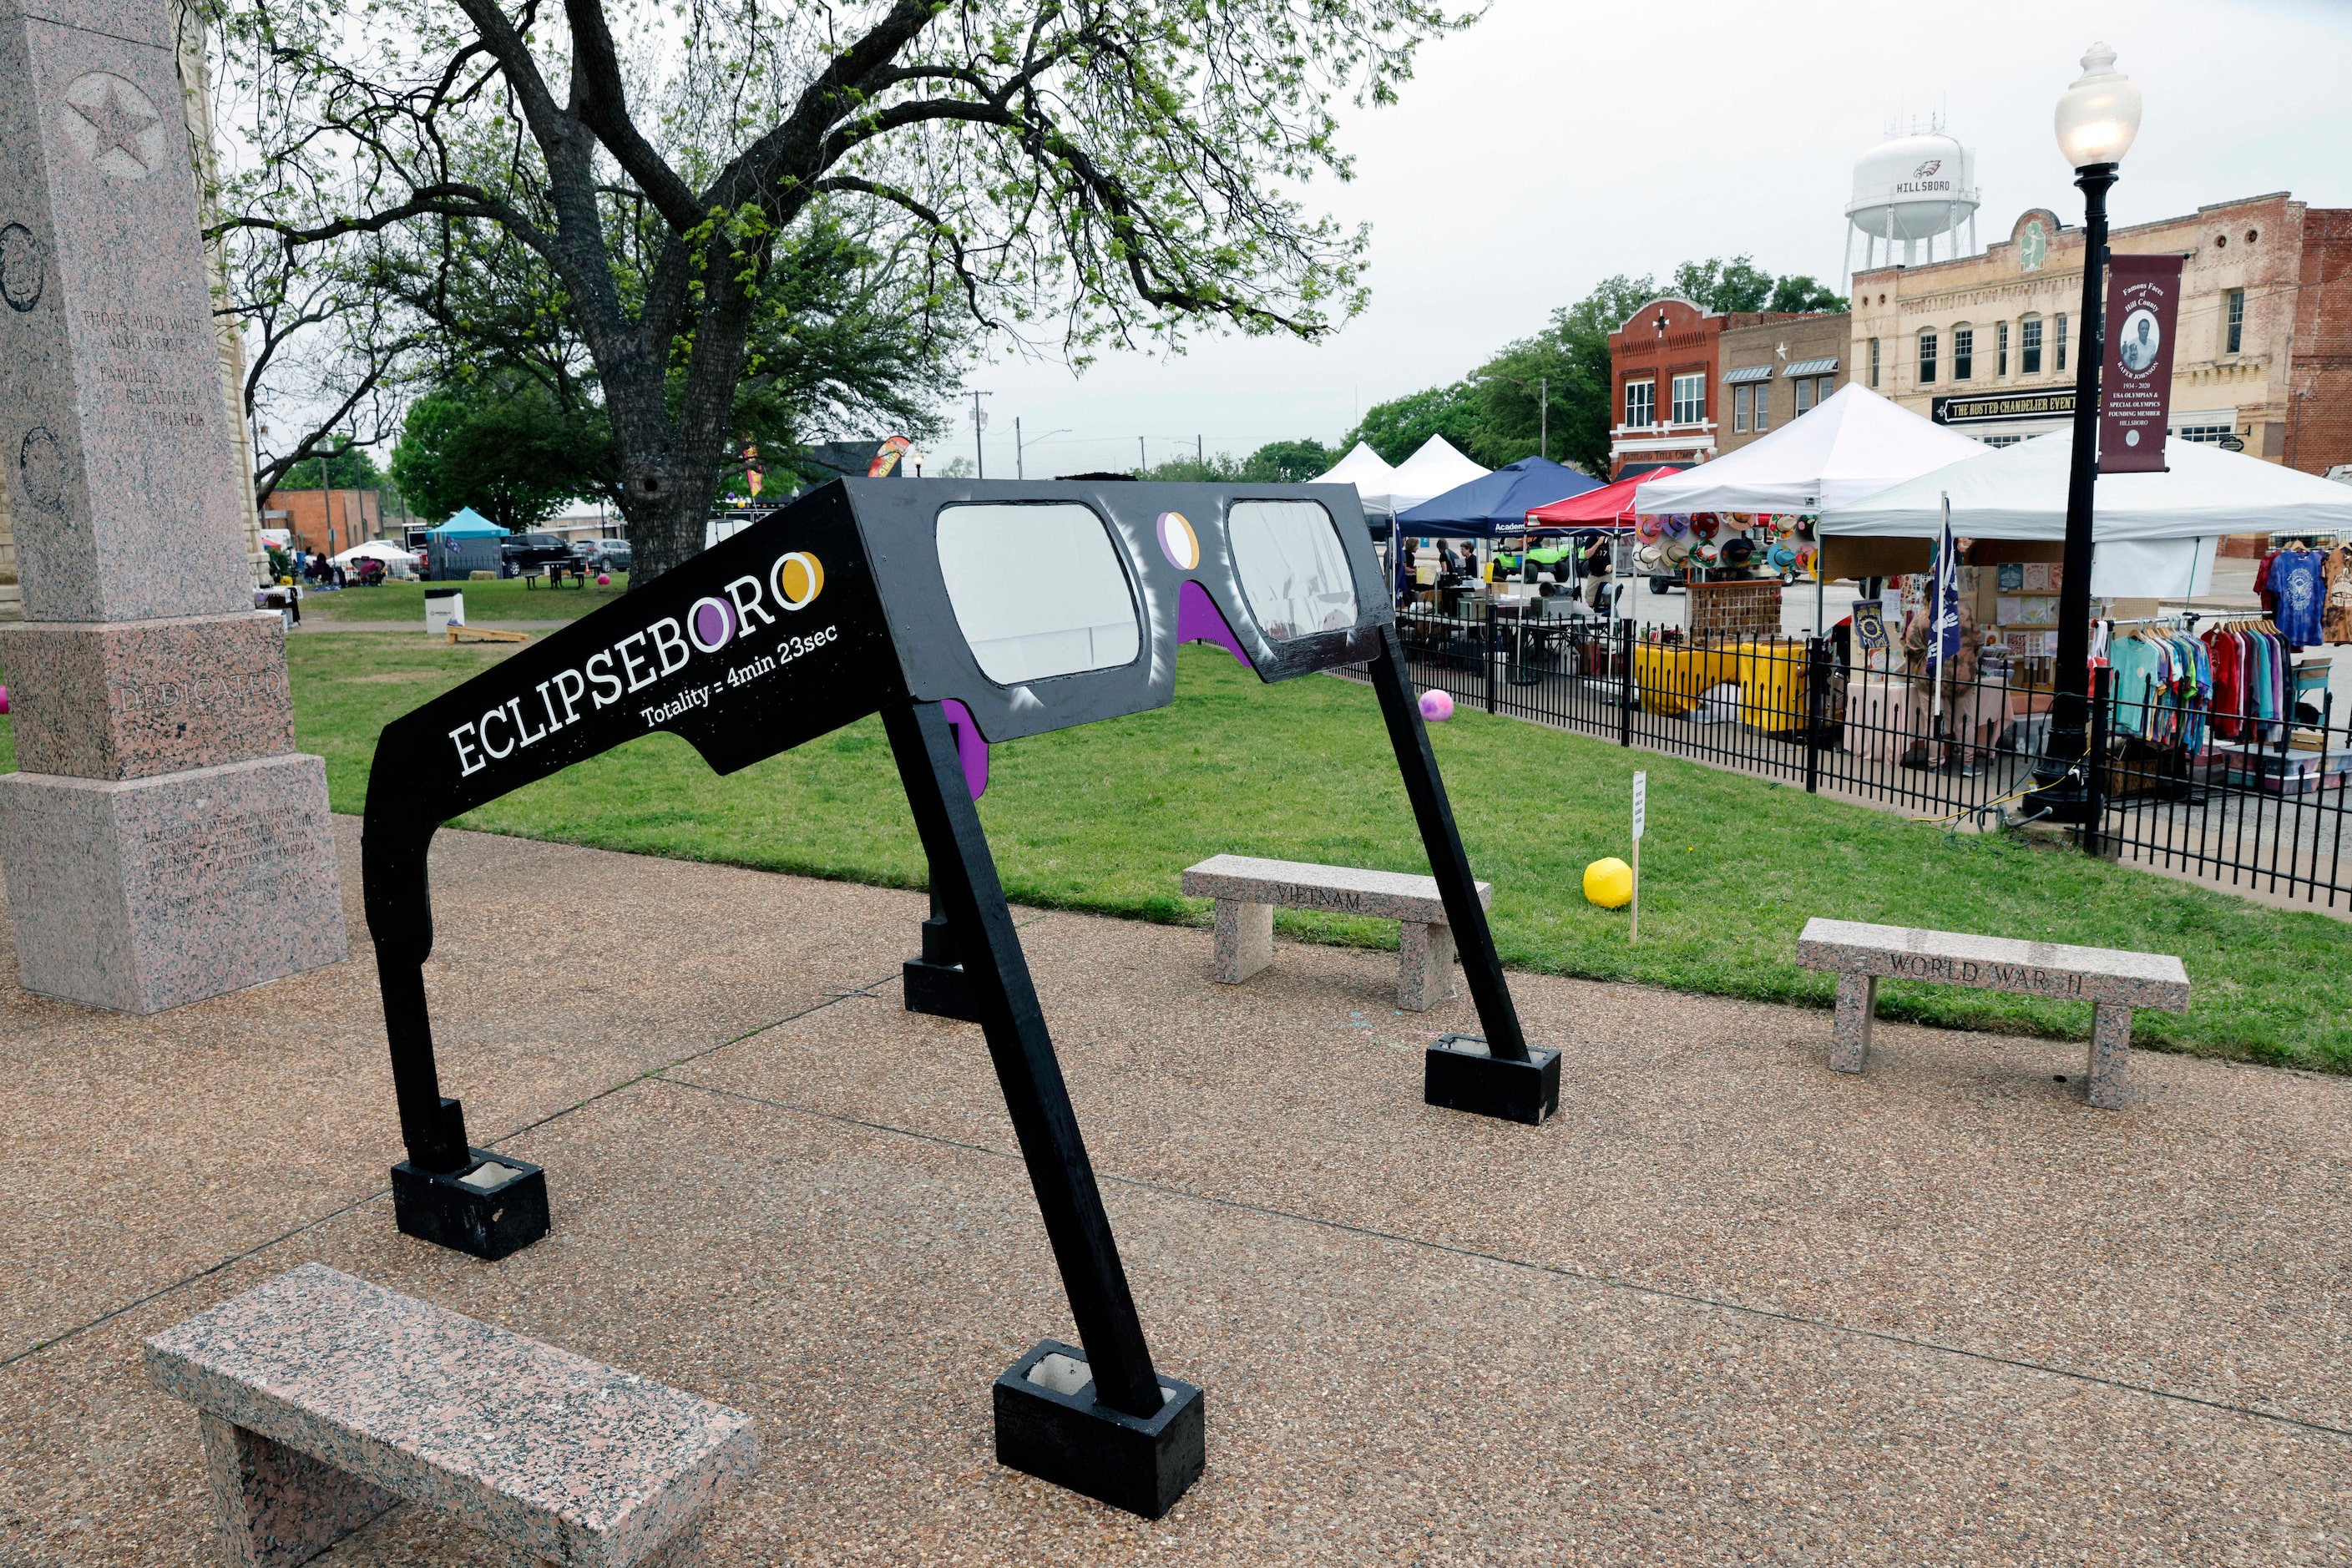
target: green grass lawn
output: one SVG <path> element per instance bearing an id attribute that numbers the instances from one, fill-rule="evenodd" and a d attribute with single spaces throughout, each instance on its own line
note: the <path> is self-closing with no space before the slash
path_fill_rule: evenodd
<path id="1" fill-rule="evenodd" d="M 1890 815 L 1603 742 L 1465 710 L 1432 732 L 1476 873 L 1496 886 L 1493 920 L 1504 961 L 1514 967 L 1768 1000 L 1828 1004 L 1834 982 L 1791 964 L 1797 931 L 1811 914 L 2179 953 L 2196 984 L 2191 1012 L 2137 1016 L 2140 1044 L 2352 1072 L 2352 973 L 2345 927 L 2322 916 L 2279 911 L 2137 871 L 1997 837 L 1956 837 Z M 1326 677 L 1266 688 L 1220 652 L 1184 648 L 1173 707 L 996 748 L 982 811 L 1006 889 L 1018 901 L 1170 921 L 1204 922 L 1208 906 L 1177 894 L 1181 868 L 1215 852 L 1232 852 L 1421 872 L 1427 868 L 1370 689 Z M 878 721 L 866 721 L 726 779 L 715 777 L 682 741 L 652 736 L 520 791 L 462 819 L 465 827 L 892 886 L 920 887 L 925 870 Z M 335 808 L 358 812 L 379 726 L 499 658 L 504 649 L 348 635 L 290 643 L 300 743 L 326 756 Z M 2086 1036 L 2089 1007 L 1955 988 L 1885 984 L 1883 1014 L 1943 1024 Z M 1651 773 L 1641 945 L 1626 944 L 1627 916 L 1583 901 L 1580 871 L 1591 858 L 1624 852 L 1631 773 L 1639 767 Z M 1395 926 L 1284 911 L 1286 931 L 1316 940 L 1392 946 Z"/>
<path id="2" fill-rule="evenodd" d="M 598 587 L 592 579 L 586 587 L 553 589 L 519 578 L 429 584 L 462 589 L 468 621 L 574 619 L 619 597 L 625 588 L 626 575 L 615 576 L 610 587 Z M 388 583 L 375 588 L 351 588 L 327 593 L 310 592 L 302 602 L 304 616 L 325 622 L 407 622 L 422 631 L 425 616 L 423 583 Z"/>

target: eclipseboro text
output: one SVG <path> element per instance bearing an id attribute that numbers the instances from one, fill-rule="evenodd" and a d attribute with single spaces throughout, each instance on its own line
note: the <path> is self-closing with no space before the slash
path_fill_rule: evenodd
<path id="1" fill-rule="evenodd" d="M 585 700 L 590 714 L 681 672 L 698 655 L 715 655 L 761 628 L 780 626 L 777 612 L 801 612 L 815 600 L 823 587 L 823 571 L 814 557 L 797 550 L 779 556 L 762 578 L 748 574 L 725 584 L 723 596 L 705 596 L 688 608 L 684 621 L 666 616 L 545 679 L 535 687 L 547 722 L 535 728 L 519 695 L 449 731 L 464 778 L 583 719 L 580 705 Z M 777 647 L 723 678 L 729 687 L 757 678 L 835 640 L 838 627 L 829 626 L 809 635 L 782 637 Z M 639 710 L 648 729 L 708 702 L 712 688 L 707 684 Z"/>

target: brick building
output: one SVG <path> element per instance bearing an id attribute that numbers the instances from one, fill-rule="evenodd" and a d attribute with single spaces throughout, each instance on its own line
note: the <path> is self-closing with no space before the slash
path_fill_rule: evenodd
<path id="1" fill-rule="evenodd" d="M 2115 254 L 2179 253 L 2186 260 L 2174 363 L 2170 430 L 2182 440 L 2242 445 L 2245 452 L 2315 473 L 2352 460 L 2352 209 L 2315 209 L 2280 193 L 2200 207 L 2193 214 L 2113 229 L 2109 241 Z M 2083 231 L 2046 209 L 2029 209 L 1985 253 L 1927 266 L 1882 268 L 1856 274 L 1848 356 L 1855 377 L 1920 413 L 1995 445 L 2070 426 L 2080 348 Z"/>
<path id="2" fill-rule="evenodd" d="M 331 491 L 318 489 L 272 490 L 261 508 L 261 527 L 290 531 L 299 548 L 333 555 L 356 544 L 383 537 L 379 491 L 338 488 Z"/>
<path id="3" fill-rule="evenodd" d="M 1736 408 L 1736 398 L 1727 404 L 1720 378 L 1725 334 L 1786 323 L 1843 322 L 1843 316 L 1822 318 L 1786 312 L 1716 313 L 1675 296 L 1648 301 L 1610 337 L 1616 417 L 1612 432 L 1611 477 L 1622 478 L 1668 464 L 1687 465 L 1706 460 L 1725 447 L 1727 408 Z M 1843 331 L 1834 329 L 1823 343 L 1843 344 Z M 1830 346 L 1812 357 L 1836 359 L 1839 347 Z M 1795 385 L 1787 388 L 1792 418 Z"/>
<path id="4" fill-rule="evenodd" d="M 1811 410 L 1851 379 L 1848 318 L 1843 311 L 1801 314 L 1769 313 L 1751 325 L 1727 328 L 1718 337 L 1717 455 L 1736 450 Z"/>

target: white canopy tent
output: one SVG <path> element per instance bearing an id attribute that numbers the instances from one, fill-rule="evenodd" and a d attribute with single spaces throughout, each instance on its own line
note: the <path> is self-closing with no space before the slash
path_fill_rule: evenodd
<path id="1" fill-rule="evenodd" d="M 2167 472 L 2102 474 L 2094 487 L 2094 595 L 2180 598 L 2206 591 L 2218 539 L 2231 533 L 2352 532 L 2352 488 L 2250 457 L 2175 438 L 2166 444 Z M 1948 495 L 1954 532 L 1961 537 L 2063 541 L 2072 432 L 2060 431 L 1976 455 L 1822 514 L 1817 528 L 1826 536 L 1935 538 L 1942 527 L 1944 500 Z"/>
<path id="2" fill-rule="evenodd" d="M 415 552 L 392 542 L 379 540 L 362 542 L 331 557 L 331 563 L 347 568 L 361 559 L 372 557 L 392 563 L 414 564 Z"/>
<path id="3" fill-rule="evenodd" d="M 1359 488 L 1365 504 L 1393 512 L 1402 511 L 1486 475 L 1492 470 L 1483 468 L 1454 448 L 1442 436 L 1433 435 L 1412 457 L 1391 472 L 1388 493 L 1378 497 Z"/>
<path id="4" fill-rule="evenodd" d="M 1387 504 L 1396 470 L 1361 440 L 1332 468 L 1311 481 L 1315 483 L 1352 484 L 1359 489 L 1360 499 L 1368 511 L 1382 512 L 1391 510 Z"/>
<path id="5" fill-rule="evenodd" d="M 1981 444 L 1914 413 L 1852 382 L 1814 409 L 1744 447 L 1681 473 L 1648 481 L 1636 491 L 1636 509 L 1644 515 L 1708 511 L 1811 513 L 1851 504 L 1915 477 L 1984 452 Z"/>

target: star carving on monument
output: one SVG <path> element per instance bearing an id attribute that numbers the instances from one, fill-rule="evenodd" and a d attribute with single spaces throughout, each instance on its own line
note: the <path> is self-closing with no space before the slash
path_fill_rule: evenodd
<path id="1" fill-rule="evenodd" d="M 1787 344 L 1783 342 L 1776 345 L 1776 353 L 1779 359 L 1785 361 L 1789 352 Z"/>
<path id="2" fill-rule="evenodd" d="M 74 111 L 95 131 L 98 141 L 92 158 L 102 157 L 108 151 L 120 149 L 144 171 L 148 167 L 140 152 L 140 135 L 160 117 L 121 102 L 120 89 L 109 80 L 97 104 L 71 103 Z"/>

